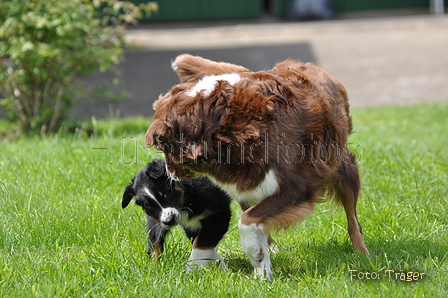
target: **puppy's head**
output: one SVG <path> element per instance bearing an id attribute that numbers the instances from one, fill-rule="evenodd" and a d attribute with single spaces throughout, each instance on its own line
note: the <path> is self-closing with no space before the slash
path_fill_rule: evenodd
<path id="1" fill-rule="evenodd" d="M 183 193 L 173 180 L 168 177 L 165 168 L 165 162 L 162 160 L 154 160 L 144 167 L 133 179 L 131 184 L 127 185 L 123 194 L 122 203 L 123 208 L 127 207 L 131 200 L 135 197 L 135 201 L 137 205 L 141 206 L 145 213 L 159 222 L 166 228 L 170 228 L 176 225 L 180 222 L 183 210 Z"/>

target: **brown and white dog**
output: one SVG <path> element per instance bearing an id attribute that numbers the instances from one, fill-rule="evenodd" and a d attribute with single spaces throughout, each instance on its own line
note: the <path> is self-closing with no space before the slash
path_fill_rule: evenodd
<path id="1" fill-rule="evenodd" d="M 192 178 L 198 174 L 206 175 L 239 202 L 244 211 L 238 223 L 242 248 L 261 278 L 272 279 L 270 256 L 268 252 L 268 243 L 271 231 L 283 229 L 303 220 L 313 211 L 315 203 L 325 194 L 334 198 L 344 206 L 348 222 L 348 232 L 355 251 L 369 255 L 356 214 L 357 199 L 360 189 L 360 180 L 355 158 L 347 149 L 347 139 L 352 130 L 347 93 L 343 85 L 315 64 L 288 60 L 277 64 L 272 70 L 253 72 L 243 67 L 227 63 L 215 62 L 199 57 L 185 54 L 177 57 L 171 66 L 182 81 L 154 103 L 155 115 L 146 135 L 147 148 L 153 146 L 165 153 L 168 171 L 173 178 Z"/>

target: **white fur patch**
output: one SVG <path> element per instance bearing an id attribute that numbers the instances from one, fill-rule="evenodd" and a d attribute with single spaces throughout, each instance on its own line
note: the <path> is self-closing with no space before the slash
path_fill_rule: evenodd
<path id="1" fill-rule="evenodd" d="M 181 213 L 176 209 L 171 207 L 165 208 L 162 207 L 155 197 L 148 189 L 149 188 L 144 187 L 144 190 L 149 197 L 159 205 L 159 206 L 162 210 L 160 218 L 161 223 L 170 221 L 170 219 L 174 217 L 175 218 L 175 222 L 178 223 L 181 219 Z"/>
<path id="2" fill-rule="evenodd" d="M 184 213 L 182 213 L 182 217 L 180 221 L 180 224 L 185 227 L 188 227 L 188 229 L 193 230 L 200 230 L 202 227 L 201 220 L 208 216 L 208 214 L 202 214 L 198 216 L 195 216 L 191 218 L 188 218 L 188 214 Z"/>
<path id="3" fill-rule="evenodd" d="M 265 198 L 272 195 L 278 191 L 279 186 L 274 170 L 271 169 L 266 175 L 263 181 L 255 188 L 251 190 L 241 192 L 237 190 L 236 184 L 223 184 L 216 181 L 213 177 L 209 177 L 212 181 L 218 185 L 236 200 L 242 202 L 244 202 L 252 206 L 256 204 Z"/>
<path id="4" fill-rule="evenodd" d="M 270 281 L 272 281 L 272 277 L 271 264 L 268 248 L 267 235 L 265 234 L 261 225 L 253 223 L 254 224 L 246 225 L 242 224 L 240 219 L 238 225 L 240 233 L 240 239 L 243 250 L 249 259 L 259 277 L 262 279 L 266 278 Z"/>
<path id="5" fill-rule="evenodd" d="M 149 197 L 159 205 L 162 210 L 163 208 L 152 193 L 150 192 L 148 188 L 144 187 L 144 190 Z"/>
<path id="6" fill-rule="evenodd" d="M 206 97 L 210 95 L 211 93 L 215 88 L 218 81 L 223 80 L 227 81 L 230 85 L 234 85 L 235 84 L 241 80 L 241 77 L 236 73 L 230 73 L 232 74 L 214 75 L 206 76 L 199 80 L 199 82 L 195 85 L 193 89 L 187 92 L 188 97 L 189 96 L 195 96 L 199 93 L 203 93 L 201 94 Z"/>
<path id="7" fill-rule="evenodd" d="M 200 269 L 203 267 L 207 267 L 211 264 L 218 263 L 219 261 L 221 270 L 228 271 L 227 267 L 224 262 L 222 257 L 217 253 L 215 248 L 208 250 L 195 249 L 193 248 L 187 264 L 187 271 L 191 271 L 195 269 Z"/>

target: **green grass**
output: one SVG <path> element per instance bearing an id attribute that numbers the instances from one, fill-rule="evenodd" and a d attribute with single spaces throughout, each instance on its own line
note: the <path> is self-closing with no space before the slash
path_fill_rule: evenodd
<path id="1" fill-rule="evenodd" d="M 358 207 L 359 216 L 372 257 L 354 254 L 345 229 L 346 224 L 344 212 L 327 203 L 318 205 L 314 214 L 301 225 L 275 236 L 280 252 L 272 255 L 274 281 L 270 283 L 256 279 L 240 247 L 236 222 L 240 212 L 236 206 L 230 229 L 219 247 L 220 254 L 228 259 L 229 273 L 211 269 L 188 273 L 184 270 L 191 246 L 178 227 L 167 241 L 166 252 L 159 264 L 147 258 L 143 215 L 141 210 L 133 205 L 121 210 L 121 196 L 124 187 L 147 160 L 160 155 L 143 147 L 146 125 L 142 119 L 136 119 L 138 130 L 132 125 L 133 119 L 99 122 L 95 126 L 104 134 L 89 139 L 80 132 L 70 135 L 61 133 L 51 137 L 36 137 L 0 142 L 0 297 L 392 297 L 448 297 L 448 185 L 448 150 L 447 146 L 448 104 L 431 104 L 418 106 L 358 109 L 352 111 L 355 129 L 360 132 L 350 137 L 350 148 L 358 154 L 363 188 Z M 424 273 L 423 280 L 410 282 L 389 280 L 387 271 Z M 350 270 L 379 274 L 381 280 L 352 280 Z"/>

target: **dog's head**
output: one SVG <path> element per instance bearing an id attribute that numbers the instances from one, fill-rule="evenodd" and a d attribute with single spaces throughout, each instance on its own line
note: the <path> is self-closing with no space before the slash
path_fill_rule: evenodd
<path id="1" fill-rule="evenodd" d="M 173 87 L 169 92 L 159 98 L 154 104 L 155 113 L 153 121 L 146 134 L 146 147 L 154 146 L 165 153 L 167 169 L 170 176 L 174 178 L 192 178 L 197 174 L 208 174 L 213 167 L 219 163 L 219 148 L 223 144 L 255 144 L 268 128 L 272 110 L 276 108 L 270 104 L 276 85 L 271 76 L 259 74 L 251 77 L 253 73 L 246 69 L 235 65 L 233 69 L 231 64 L 213 62 L 199 57 L 187 56 L 183 55 L 173 63 L 173 67 L 181 79 L 182 83 Z M 198 72 L 202 72 L 206 75 L 199 79 Z M 185 73 L 189 74 L 188 79 L 182 79 Z M 202 68 L 193 68 L 198 62 Z M 241 118 L 241 111 L 245 116 Z"/>
<path id="2" fill-rule="evenodd" d="M 160 222 L 166 228 L 170 228 L 178 224 L 181 220 L 183 209 L 183 192 L 172 179 L 168 177 L 165 168 L 165 162 L 162 160 L 154 160 L 147 165 L 133 178 L 132 183 L 126 186 L 122 200 L 122 207 L 126 208 L 134 196 L 137 205 L 141 206 L 145 213 Z"/>

